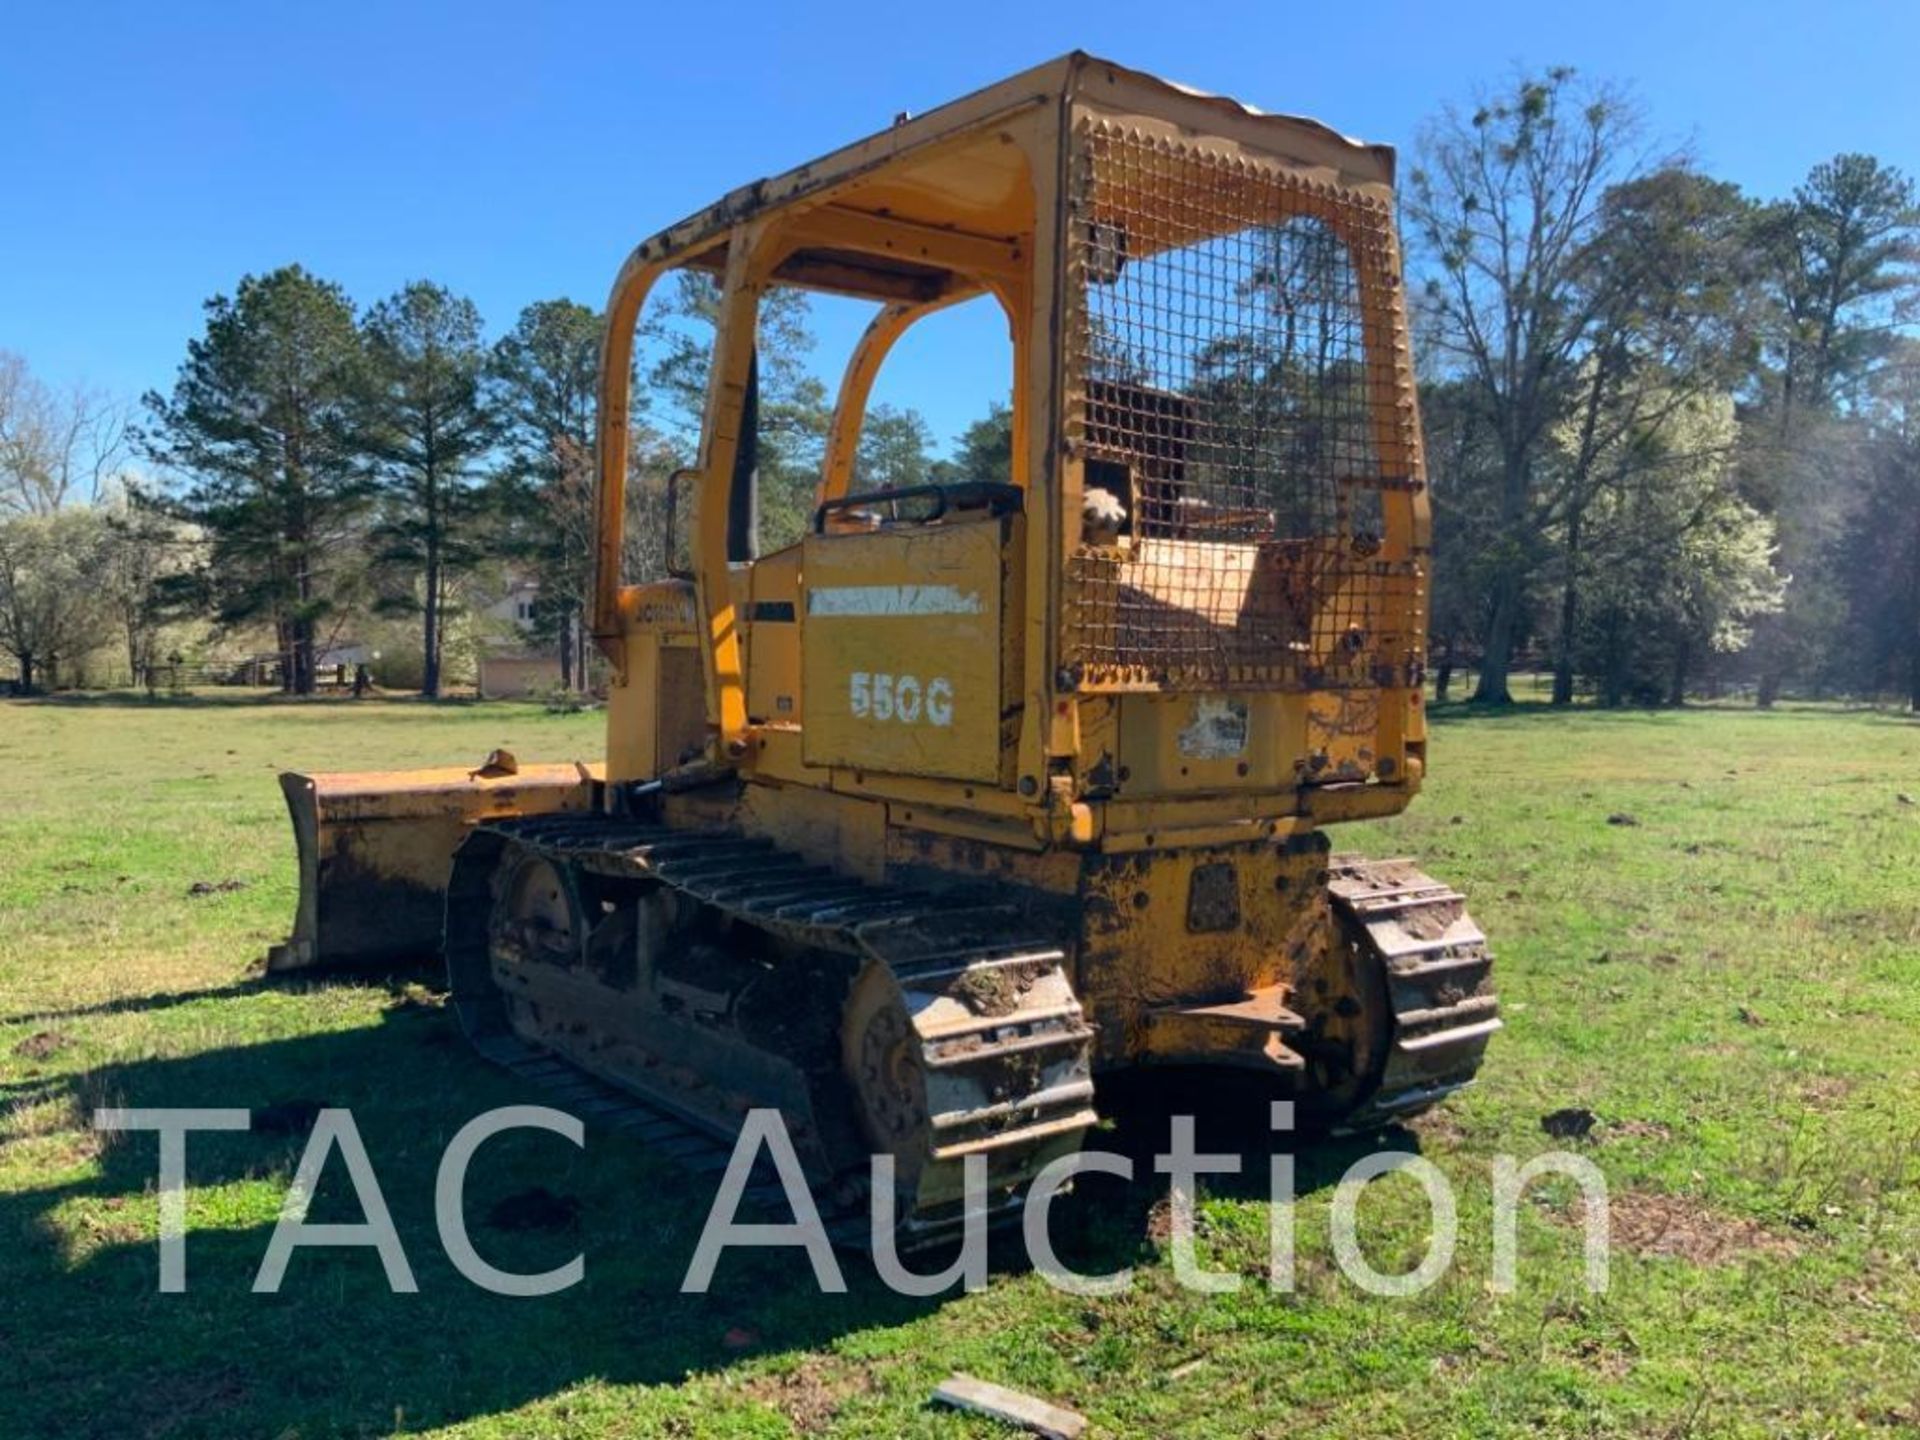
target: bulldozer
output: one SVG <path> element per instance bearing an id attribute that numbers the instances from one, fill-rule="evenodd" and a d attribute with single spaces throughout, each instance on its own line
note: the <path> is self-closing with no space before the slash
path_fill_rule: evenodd
<path id="1" fill-rule="evenodd" d="M 1401 812 L 1420 789 L 1428 757 L 1422 690 L 1431 525 L 1394 211 L 1394 152 L 1074 52 L 729 195 L 633 249 L 611 289 L 599 383 L 593 635 L 608 671 L 604 758 L 527 767 L 500 753 L 475 770 L 283 776 L 300 855 L 301 909 L 273 968 L 381 963 L 440 949 L 460 1019 L 484 1054 L 630 1096 L 656 1133 L 731 1138 L 752 1109 L 778 1108 L 811 1183 L 857 1198 L 874 1155 L 890 1156 L 902 1230 L 937 1235 L 960 1214 L 970 1160 L 1001 1210 L 1096 1125 L 1103 1078 L 1155 1067 L 1256 1078 L 1325 1126 L 1363 1132 L 1411 1117 L 1471 1083 L 1499 1019 L 1487 945 L 1456 892 L 1411 863 L 1332 853 L 1329 827 Z M 861 489 L 856 456 L 874 380 L 897 341 L 933 314 L 978 298 L 1004 316 L 1010 337 L 1008 473 Z M 754 525 L 761 430 L 756 326 L 777 285 L 857 298 L 873 309 L 840 383 L 804 535 L 762 553 Z M 711 276 L 719 298 L 697 463 L 668 484 L 670 576 L 628 582 L 623 570 L 637 323 L 650 291 L 683 268 Z"/>

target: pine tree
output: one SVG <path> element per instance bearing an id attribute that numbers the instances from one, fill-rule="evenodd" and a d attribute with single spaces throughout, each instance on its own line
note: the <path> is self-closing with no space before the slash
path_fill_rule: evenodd
<path id="1" fill-rule="evenodd" d="M 927 483 L 930 472 L 932 435 L 930 426 L 917 410 L 880 403 L 871 407 L 864 417 L 855 462 L 855 486 L 859 489 L 895 489 Z"/>
<path id="2" fill-rule="evenodd" d="M 563 298 L 530 304 L 493 350 L 491 365 L 507 446 L 508 463 L 499 478 L 501 506 L 511 515 L 517 536 L 511 548 L 532 571 L 540 586 L 533 617 L 535 635 L 558 646 L 564 686 L 586 685 L 586 622 L 594 579 L 592 463 L 596 401 L 603 322 L 597 311 Z"/>
<path id="3" fill-rule="evenodd" d="M 363 325 L 365 356 L 358 419 L 358 440 L 379 482 L 379 521 L 373 533 L 379 563 L 404 575 L 406 587 L 384 607 L 419 612 L 423 623 L 422 694 L 440 695 L 445 624 L 453 585 L 485 556 L 481 498 L 474 485 L 478 466 L 493 444 L 498 426 L 482 383 L 488 358 L 479 312 L 472 303 L 433 283 L 416 281 L 370 310 Z"/>
<path id="4" fill-rule="evenodd" d="M 353 306 L 341 288 L 295 265 L 241 280 L 233 296 L 216 296 L 207 302 L 205 332 L 190 343 L 171 396 L 149 393 L 144 400 L 151 419 L 140 440 L 148 456 L 183 478 L 172 497 L 174 511 L 209 537 L 209 554 L 201 577 L 216 617 L 226 624 L 268 619 L 276 630 L 286 691 L 311 694 L 322 624 L 341 613 L 354 565 L 350 543 L 367 509 L 372 487 L 354 441 L 353 396 L 361 359 Z"/>

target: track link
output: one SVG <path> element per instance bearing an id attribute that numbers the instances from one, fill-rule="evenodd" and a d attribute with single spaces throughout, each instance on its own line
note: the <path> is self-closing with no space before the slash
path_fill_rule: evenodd
<path id="1" fill-rule="evenodd" d="M 1019 1189 L 1051 1159 L 1075 1149 L 1093 1123 L 1092 1039 L 1067 976 L 1066 954 L 1052 939 L 1033 934 L 1014 907 L 862 883 L 778 849 L 771 842 L 727 832 L 697 832 L 596 816 L 556 815 L 499 820 L 476 827 L 458 855 L 448 892 L 445 941 L 453 1003 L 472 1042 L 484 1056 L 553 1091 L 584 1116 L 627 1132 L 697 1173 L 724 1170 L 734 1138 L 705 1116 L 613 1083 L 516 1033 L 493 975 L 490 948 L 491 875 L 510 846 L 600 875 L 660 882 L 732 919 L 802 945 L 841 952 L 891 979 L 910 1017 L 923 1081 L 902 1101 L 930 1137 L 918 1193 L 935 1198 L 900 1219 L 905 1244 L 929 1243 L 963 1224 L 959 1196 L 967 1156 L 985 1156 L 998 1220 L 1018 1211 Z M 844 1244 L 868 1243 L 866 1196 L 857 1187 L 814 1186 L 828 1232 Z M 776 1208 L 784 1204 L 778 1183 L 758 1176 L 747 1198 Z"/>
<path id="2" fill-rule="evenodd" d="M 1375 1092 L 1339 1125 L 1344 1132 L 1366 1131 L 1418 1114 L 1473 1082 L 1490 1037 L 1502 1027 L 1491 975 L 1493 960 L 1484 935 L 1466 912 L 1464 897 L 1403 859 L 1373 861 L 1340 854 L 1330 860 L 1328 889 L 1335 911 L 1345 921 L 1352 940 L 1380 968 L 1393 1021 L 1384 1066 Z"/>

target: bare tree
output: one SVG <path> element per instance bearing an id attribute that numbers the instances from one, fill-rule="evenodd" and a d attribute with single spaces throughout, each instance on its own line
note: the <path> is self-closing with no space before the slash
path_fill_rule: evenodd
<path id="1" fill-rule="evenodd" d="M 164 626 L 180 609 L 172 594 L 173 587 L 190 582 L 193 570 L 204 561 L 203 547 L 194 531 L 170 518 L 162 508 L 134 492 L 111 497 L 93 510 L 106 525 L 94 587 L 96 597 L 124 646 L 130 678 L 134 684 L 151 683 Z"/>
<path id="2" fill-rule="evenodd" d="M 1608 186 L 1638 176 L 1646 167 L 1636 153 L 1639 112 L 1622 94 L 1606 86 L 1580 81 L 1571 69 L 1555 68 L 1540 76 L 1521 75 L 1508 93 L 1488 98 L 1468 115 L 1449 107 L 1423 134 L 1404 204 L 1410 228 L 1430 271 L 1423 298 L 1429 333 L 1495 440 L 1499 465 L 1495 547 L 1477 700 L 1507 702 L 1509 672 L 1522 629 L 1528 583 L 1541 549 L 1534 510 L 1537 462 L 1570 388 L 1577 386 L 1593 323 L 1614 298 L 1607 287 L 1581 283 L 1594 239 L 1604 222 Z"/>
<path id="3" fill-rule="evenodd" d="M 102 498 L 128 457 L 127 410 L 102 391 L 80 385 L 59 393 L 34 376 L 23 357 L 0 349 L 0 515 L 48 515 L 71 503 L 92 503 Z"/>

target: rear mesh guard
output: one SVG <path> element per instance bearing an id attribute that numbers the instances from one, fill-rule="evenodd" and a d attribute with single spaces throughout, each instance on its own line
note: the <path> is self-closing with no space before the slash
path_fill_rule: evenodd
<path id="1" fill-rule="evenodd" d="M 1385 201 L 1286 168 L 1094 120 L 1077 130 L 1071 225 L 1068 443 L 1083 462 L 1086 491 L 1106 490 L 1125 514 L 1118 533 L 1092 537 L 1069 556 L 1062 656 L 1069 678 L 1083 688 L 1310 689 L 1406 684 L 1417 669 L 1424 575 L 1415 556 L 1385 554 L 1385 494 L 1420 484 L 1420 461 L 1391 212 Z"/>

